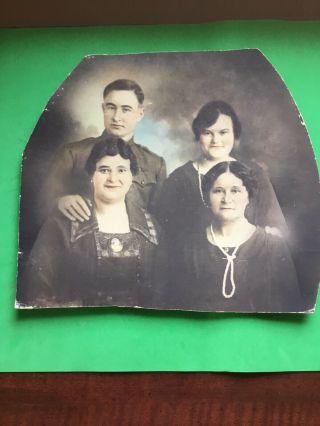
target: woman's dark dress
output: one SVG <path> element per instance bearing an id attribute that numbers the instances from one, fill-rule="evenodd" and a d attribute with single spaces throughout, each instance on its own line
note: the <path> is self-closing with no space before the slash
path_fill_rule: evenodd
<path id="1" fill-rule="evenodd" d="M 25 271 L 18 277 L 17 298 L 18 307 L 52 307 L 75 306 L 129 306 L 156 307 L 160 302 L 161 288 L 166 272 L 166 255 L 161 243 L 161 237 L 159 229 L 151 215 L 139 207 L 127 203 L 130 232 L 125 234 L 107 234 L 99 231 L 94 212 L 88 222 L 70 221 L 58 212 L 47 220 L 41 229 L 30 255 Z"/>
<path id="2" fill-rule="evenodd" d="M 172 276 L 171 284 L 169 292 L 172 308 L 205 311 L 254 312 L 294 312 L 299 311 L 300 303 L 300 293 L 295 270 L 288 248 L 280 237 L 269 234 L 263 229 L 258 227 L 252 236 L 239 247 L 234 262 L 234 271 L 235 291 L 233 297 L 225 298 L 222 292 L 223 278 L 227 263 L 227 260 L 219 248 L 211 244 L 207 239 L 205 230 L 200 234 L 195 234 L 189 238 L 180 254 L 177 254 L 176 277 Z M 228 275 L 226 293 L 230 295 L 231 289 L 230 275 Z M 228 252 L 233 251 L 232 247 Z"/>

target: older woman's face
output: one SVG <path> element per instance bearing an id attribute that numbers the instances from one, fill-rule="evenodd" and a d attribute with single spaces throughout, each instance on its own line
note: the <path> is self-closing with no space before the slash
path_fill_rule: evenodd
<path id="1" fill-rule="evenodd" d="M 229 172 L 225 172 L 219 176 L 214 183 L 211 189 L 209 198 L 212 212 L 217 219 L 223 222 L 227 222 L 234 221 L 245 216 L 245 210 L 249 202 L 249 197 L 248 192 L 241 179 Z"/>
<path id="2" fill-rule="evenodd" d="M 220 160 L 227 159 L 234 145 L 235 140 L 232 120 L 230 116 L 224 114 L 220 114 L 216 122 L 209 127 L 203 130 L 200 135 L 199 141 L 201 149 L 206 158 L 210 160 Z"/>
<path id="3" fill-rule="evenodd" d="M 93 183 L 95 200 L 104 202 L 109 204 L 124 200 L 126 195 L 129 190 L 132 183 L 132 174 L 130 168 L 130 160 L 122 158 L 119 154 L 114 156 L 106 156 L 99 160 L 96 165 L 96 170 L 93 175 L 92 179 Z"/>

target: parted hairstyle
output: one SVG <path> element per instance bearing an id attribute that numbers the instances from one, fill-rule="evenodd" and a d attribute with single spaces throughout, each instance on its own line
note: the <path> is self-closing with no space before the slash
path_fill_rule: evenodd
<path id="1" fill-rule="evenodd" d="M 194 120 L 193 119 L 192 128 L 196 141 L 199 141 L 201 133 L 206 129 L 216 123 L 218 117 L 222 114 L 229 116 L 232 120 L 235 139 L 239 139 L 241 134 L 241 125 L 238 117 L 234 110 L 228 103 L 222 101 L 216 100 L 218 101 L 211 101 L 202 106 Z"/>
<path id="2" fill-rule="evenodd" d="M 210 192 L 215 182 L 220 175 L 224 173 L 231 173 L 241 180 L 247 191 L 250 199 L 254 197 L 257 191 L 258 184 L 256 179 L 253 174 L 252 170 L 243 164 L 237 161 L 227 161 L 225 162 L 221 162 L 212 167 L 204 176 L 202 182 L 202 189 L 204 200 L 207 206 L 210 206 L 210 202 L 209 198 Z"/>
<path id="3" fill-rule="evenodd" d="M 119 79 L 114 81 L 113 81 L 107 85 L 104 89 L 103 94 L 103 98 L 105 98 L 110 92 L 115 91 L 133 91 L 140 105 L 142 105 L 144 101 L 144 93 L 142 89 L 135 81 L 127 79 Z"/>
<path id="4" fill-rule="evenodd" d="M 119 154 L 124 159 L 130 160 L 130 168 L 132 175 L 136 175 L 139 170 L 136 157 L 131 148 L 125 141 L 120 138 L 111 135 L 107 135 L 99 142 L 95 144 L 87 160 L 85 168 L 90 177 L 93 175 L 96 170 L 96 165 L 98 161 L 102 158 L 106 156 L 115 156 Z"/>

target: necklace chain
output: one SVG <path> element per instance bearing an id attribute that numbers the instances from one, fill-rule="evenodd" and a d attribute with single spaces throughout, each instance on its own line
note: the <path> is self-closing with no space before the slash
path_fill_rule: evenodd
<path id="1" fill-rule="evenodd" d="M 206 206 L 207 208 L 207 204 L 204 198 L 203 192 L 202 189 L 202 184 L 200 172 L 199 161 L 197 161 L 197 167 L 198 181 L 198 185 L 201 199 L 205 207 Z"/>
<path id="2" fill-rule="evenodd" d="M 236 258 L 236 254 L 240 246 L 240 244 L 236 246 L 231 254 L 230 254 L 217 242 L 213 229 L 212 225 L 211 223 L 210 230 L 213 241 L 223 254 L 226 256 L 227 262 L 223 278 L 222 291 L 223 296 L 226 298 L 232 298 L 235 292 L 236 286 L 234 279 L 234 261 Z M 230 279 L 232 288 L 230 293 L 226 293 L 226 286 L 227 278 L 229 270 L 230 270 Z"/>

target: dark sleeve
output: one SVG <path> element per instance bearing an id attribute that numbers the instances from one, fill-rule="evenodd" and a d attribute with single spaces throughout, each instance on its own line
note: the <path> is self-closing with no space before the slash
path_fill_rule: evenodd
<path id="1" fill-rule="evenodd" d="M 279 312 L 296 312 L 300 310 L 302 305 L 301 294 L 298 281 L 295 267 L 289 250 L 285 242 L 279 237 L 270 235 L 268 243 L 269 247 L 270 259 L 271 291 L 271 301 L 272 311 Z"/>
<path id="2" fill-rule="evenodd" d="M 168 235 L 169 234 L 177 230 L 177 222 L 180 217 L 180 208 L 183 204 L 181 197 L 183 193 L 183 189 L 174 175 L 170 175 L 166 180 L 163 185 L 161 194 L 159 198 L 158 207 L 158 213 L 157 217 L 162 227 Z"/>
<path id="3" fill-rule="evenodd" d="M 166 309 L 166 293 L 168 277 L 168 248 L 165 235 L 160 225 L 154 216 L 150 216 L 156 237 L 157 244 L 147 242 L 146 250 L 144 254 L 147 269 L 149 270 L 150 278 L 150 285 L 149 292 L 145 293 L 147 297 L 143 306 L 155 309 Z"/>
<path id="4" fill-rule="evenodd" d="M 68 243 L 65 237 L 66 233 L 63 229 L 63 221 L 61 224 L 55 217 L 51 217 L 43 225 L 36 240 L 24 269 L 18 277 L 17 302 L 28 306 L 41 307 L 49 306 L 55 303 L 56 297 L 59 292 L 59 287 L 62 283 L 63 271 L 63 267 L 68 261 L 67 252 L 68 254 Z"/>
<path id="5" fill-rule="evenodd" d="M 279 229 L 283 235 L 287 235 L 287 225 L 276 195 L 272 184 L 269 178 L 262 168 L 256 165 L 253 169 L 253 172 L 258 184 L 258 190 L 255 198 L 252 203 L 253 205 L 252 218 L 248 218 L 253 220 L 254 224 L 264 228 L 265 226 L 275 227 Z"/>
<path id="6" fill-rule="evenodd" d="M 152 278 L 153 282 L 152 289 L 152 307 L 156 309 L 167 309 L 168 307 L 167 293 L 169 273 L 168 268 L 168 248 L 166 239 L 164 233 L 160 231 L 159 236 L 159 244 L 156 250 L 154 261 Z"/>
<path id="7" fill-rule="evenodd" d="M 59 147 L 58 151 L 55 156 L 51 165 L 48 176 L 42 189 L 41 199 L 44 204 L 45 211 L 49 211 L 56 206 L 59 198 L 67 194 L 71 194 L 71 176 L 74 165 L 74 159 L 69 144 L 63 144 L 63 146 Z"/>
<path id="8" fill-rule="evenodd" d="M 202 310 L 197 301 L 202 298 L 201 289 L 199 291 L 200 277 L 204 270 L 204 258 L 202 249 L 198 243 L 200 239 L 198 235 L 192 235 L 192 232 L 189 236 L 175 253 L 171 253 L 168 259 L 168 276 L 166 294 L 167 305 L 169 309 L 182 310 Z"/>
<path id="9" fill-rule="evenodd" d="M 160 165 L 157 174 L 156 179 L 156 183 L 151 194 L 149 202 L 149 211 L 152 213 L 158 218 L 158 208 L 163 188 L 163 186 L 167 176 L 165 159 L 161 158 L 160 161 Z"/>

